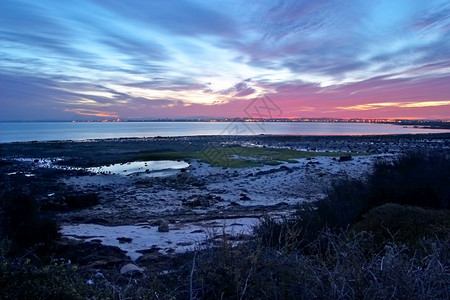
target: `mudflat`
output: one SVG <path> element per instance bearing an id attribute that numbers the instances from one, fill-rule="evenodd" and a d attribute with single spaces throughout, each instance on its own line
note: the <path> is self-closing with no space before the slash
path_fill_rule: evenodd
<path id="1" fill-rule="evenodd" d="M 334 183 L 345 178 L 363 178 L 377 161 L 394 159 L 399 154 L 410 151 L 428 151 L 450 153 L 450 134 L 427 134 L 420 135 L 352 136 L 212 136 L 135 138 L 96 140 L 39 142 L 1 144 L 0 176 L 2 193 L 28 193 L 39 199 L 42 211 L 52 215 L 61 226 L 63 236 L 73 239 L 90 241 L 98 240 L 108 245 L 118 246 L 134 259 L 146 251 L 180 252 L 196 246 L 199 241 L 212 235 L 214 231 L 225 231 L 244 240 L 249 237 L 253 226 L 261 217 L 268 216 L 282 217 L 293 213 L 299 204 L 321 200 Z"/>

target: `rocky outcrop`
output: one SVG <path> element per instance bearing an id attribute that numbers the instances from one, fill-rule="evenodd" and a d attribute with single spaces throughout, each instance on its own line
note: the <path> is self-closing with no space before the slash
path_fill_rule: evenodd
<path id="1" fill-rule="evenodd" d="M 133 264 L 129 263 L 120 268 L 120 274 L 126 276 L 134 276 L 141 275 L 144 273 L 145 269 L 143 268 L 141 268 Z"/>

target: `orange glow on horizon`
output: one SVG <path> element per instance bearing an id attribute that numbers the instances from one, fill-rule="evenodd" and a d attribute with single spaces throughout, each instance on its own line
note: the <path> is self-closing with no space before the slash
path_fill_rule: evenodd
<path id="1" fill-rule="evenodd" d="M 386 102 L 372 103 L 356 105 L 344 107 L 337 107 L 338 109 L 349 110 L 357 110 L 355 111 L 363 110 L 361 111 L 368 110 L 372 110 L 379 109 L 387 107 L 406 108 L 417 108 L 428 107 L 443 106 L 450 105 L 450 101 L 424 101 L 420 102 Z"/>
<path id="2" fill-rule="evenodd" d="M 117 113 L 113 112 L 106 112 L 97 110 L 81 109 L 66 109 L 65 111 L 71 112 L 75 112 L 76 114 L 90 116 L 102 117 L 113 118 L 118 118 L 119 116 Z"/>

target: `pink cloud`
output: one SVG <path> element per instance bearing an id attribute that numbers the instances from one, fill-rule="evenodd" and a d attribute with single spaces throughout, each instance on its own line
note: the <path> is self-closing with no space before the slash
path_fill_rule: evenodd
<path id="1" fill-rule="evenodd" d="M 86 109 L 66 109 L 65 111 L 69 112 L 73 112 L 79 115 L 90 116 L 100 117 L 111 118 L 116 118 L 120 116 L 115 112 L 108 112 L 96 110 Z"/>

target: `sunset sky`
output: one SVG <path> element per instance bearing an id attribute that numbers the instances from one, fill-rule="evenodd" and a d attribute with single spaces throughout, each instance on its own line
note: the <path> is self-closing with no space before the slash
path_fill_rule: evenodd
<path id="1" fill-rule="evenodd" d="M 186 118 L 199 116 L 218 117 L 244 117 L 248 115 L 248 107 L 263 99 L 269 99 L 278 109 L 276 117 L 405 118 L 450 119 L 450 1 L 421 0 L 351 1 L 208 1 L 80 0 L 33 0 L 23 1 L 1 0 L 0 5 L 0 121 L 15 120 L 61 120 L 111 118 Z"/>

